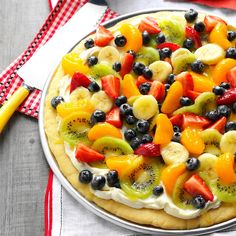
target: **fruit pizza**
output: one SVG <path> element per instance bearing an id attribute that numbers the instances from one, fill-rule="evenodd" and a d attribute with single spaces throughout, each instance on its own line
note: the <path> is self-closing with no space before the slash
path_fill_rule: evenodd
<path id="1" fill-rule="evenodd" d="M 54 75 L 48 90 L 45 107 L 45 128 L 49 145 L 61 171 L 68 180 L 85 198 L 117 216 L 144 225 L 150 225 L 166 229 L 186 229 L 210 226 L 234 218 L 236 214 L 236 175 L 235 171 L 236 149 L 236 28 L 219 17 L 201 14 L 192 9 L 185 12 L 164 11 L 136 16 L 122 21 L 110 28 L 100 25 L 95 32 L 83 40 L 70 52 L 64 56 Z"/>

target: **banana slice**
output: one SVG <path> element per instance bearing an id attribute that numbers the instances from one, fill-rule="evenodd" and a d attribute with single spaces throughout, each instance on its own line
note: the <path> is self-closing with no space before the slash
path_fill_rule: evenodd
<path id="1" fill-rule="evenodd" d="M 163 146 L 161 146 L 161 155 L 165 163 L 168 165 L 185 162 L 189 157 L 189 153 L 185 147 L 179 143 L 175 142 L 171 142 L 167 145 Z"/>
<path id="2" fill-rule="evenodd" d="M 110 97 L 103 91 L 100 91 L 94 94 L 93 95 L 90 101 L 91 101 L 92 105 L 96 108 L 95 109 L 101 110 L 105 112 L 107 112 L 112 109 L 113 103 Z"/>
<path id="3" fill-rule="evenodd" d="M 71 102 L 75 102 L 81 99 L 83 99 L 90 100 L 91 96 L 91 95 L 90 91 L 86 88 L 82 87 L 79 87 L 75 89 L 70 95 L 70 100 Z"/>
<path id="4" fill-rule="evenodd" d="M 184 55 L 191 54 L 191 53 L 188 49 L 182 48 L 180 48 L 178 49 L 172 53 L 171 58 L 171 60 L 172 64 L 174 60 L 175 61 L 177 57 Z"/>
<path id="5" fill-rule="evenodd" d="M 198 60 L 200 60 L 204 63 L 208 65 L 214 65 L 218 63 L 220 61 L 225 57 L 225 53 L 224 49 L 219 46 L 219 45 L 211 43 L 212 44 L 207 44 L 199 48 L 195 51 L 195 55 L 197 59 Z"/>
<path id="6" fill-rule="evenodd" d="M 217 157 L 214 155 L 209 153 L 205 153 L 201 155 L 198 158 L 199 162 L 200 160 L 200 165 L 198 169 L 199 172 L 204 171 L 210 171 L 214 170 L 216 161 L 217 161 Z"/>
<path id="7" fill-rule="evenodd" d="M 157 80 L 161 82 L 164 82 L 167 78 L 170 73 L 171 75 L 172 69 L 171 65 L 167 62 L 163 61 L 156 61 L 149 65 L 149 69 L 153 72 L 153 76 L 152 78 L 153 80 Z"/>
<path id="8" fill-rule="evenodd" d="M 84 61 L 86 62 L 89 57 L 94 56 L 98 56 L 98 54 L 101 49 L 100 47 L 95 46 L 95 47 L 88 49 L 80 53 L 80 58 Z"/>
<path id="9" fill-rule="evenodd" d="M 99 63 L 105 62 L 108 63 L 113 64 L 118 61 L 120 61 L 120 54 L 119 52 L 115 47 L 111 46 L 107 46 L 103 48 L 100 51 L 98 55 L 98 59 Z"/>
<path id="10" fill-rule="evenodd" d="M 223 135 L 223 136 L 220 143 L 220 147 L 222 152 L 224 153 L 229 152 L 234 154 L 236 151 L 236 132 L 234 129 L 233 131 L 229 131 Z"/>

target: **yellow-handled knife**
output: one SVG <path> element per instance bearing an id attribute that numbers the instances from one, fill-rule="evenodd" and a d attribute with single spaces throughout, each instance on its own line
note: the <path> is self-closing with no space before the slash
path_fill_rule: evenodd
<path id="1" fill-rule="evenodd" d="M 16 73 L 25 81 L 0 109 L 0 134 L 12 115 L 15 111 L 26 98 L 29 94 L 32 89 L 36 88 L 42 90 L 49 74 L 54 67 L 60 62 L 62 56 L 68 52 L 75 44 L 87 34 L 90 33 L 99 21 L 106 11 L 108 7 L 105 0 L 91 0 L 83 6 L 63 27 L 56 32 L 53 36 L 44 46 L 34 53 L 34 54 Z"/>

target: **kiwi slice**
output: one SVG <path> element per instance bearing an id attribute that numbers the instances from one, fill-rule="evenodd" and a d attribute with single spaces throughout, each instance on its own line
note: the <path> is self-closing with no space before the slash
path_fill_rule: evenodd
<path id="1" fill-rule="evenodd" d="M 98 139 L 93 143 L 92 148 L 97 151 L 105 155 L 105 156 L 109 156 L 116 155 L 116 156 L 129 154 L 133 154 L 133 150 L 131 146 L 125 141 L 121 139 L 117 138 L 111 137 L 106 136 Z"/>
<path id="2" fill-rule="evenodd" d="M 80 142 L 88 144 L 90 144 L 90 142 L 87 136 L 87 134 L 91 127 L 90 118 L 90 114 L 86 112 L 75 112 L 70 115 L 65 117 L 61 122 L 59 131 L 62 138 L 71 145 L 74 146 Z"/>
<path id="3" fill-rule="evenodd" d="M 221 154 L 220 145 L 220 140 L 221 142 L 222 135 L 218 130 L 214 129 L 207 129 L 201 132 L 201 137 L 205 144 L 205 147 L 204 152 L 206 153 L 210 153 L 217 156 Z"/>
<path id="4" fill-rule="evenodd" d="M 196 56 L 194 54 L 190 53 L 189 54 L 181 55 L 177 57 L 172 60 L 172 63 L 174 70 L 173 69 L 174 74 L 178 74 L 182 72 L 183 71 L 187 71 L 189 65 L 195 61 L 196 60 Z"/>
<path id="5" fill-rule="evenodd" d="M 156 61 L 160 60 L 160 56 L 158 50 L 153 48 L 154 47 L 147 47 L 143 46 L 138 52 L 136 56 L 136 61 L 139 62 L 140 62 L 147 66 Z"/>
<path id="6" fill-rule="evenodd" d="M 191 204 L 192 200 L 192 196 L 185 191 L 183 187 L 184 184 L 190 177 L 191 176 L 190 173 L 185 173 L 178 177 L 178 178 L 175 184 L 172 195 L 172 199 L 174 203 L 174 204 L 180 208 L 185 209 L 194 209 L 193 205 Z"/>
<path id="7" fill-rule="evenodd" d="M 214 93 L 210 92 L 204 92 L 197 97 L 194 104 L 190 106 L 184 106 L 178 109 L 173 113 L 174 115 L 178 114 L 189 113 L 193 113 L 199 115 L 205 115 L 206 112 L 210 111 L 215 109 L 216 105 L 216 96 Z"/>
<path id="8" fill-rule="evenodd" d="M 137 96 L 132 96 L 128 98 L 128 101 L 127 101 L 130 106 L 133 106 L 133 104 L 136 100 L 142 96 L 143 95 L 135 95 Z"/>
<path id="9" fill-rule="evenodd" d="M 155 186 L 159 185 L 161 173 L 161 168 L 162 170 L 163 165 L 159 160 L 155 159 L 146 159 L 140 166 L 132 171 L 130 175 L 125 177 L 125 178 L 120 180 L 121 189 L 124 191 L 131 200 L 148 198 L 152 193 Z"/>

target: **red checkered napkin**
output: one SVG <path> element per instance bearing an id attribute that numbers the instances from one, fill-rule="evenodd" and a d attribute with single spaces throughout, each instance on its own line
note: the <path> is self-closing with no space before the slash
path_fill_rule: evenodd
<path id="1" fill-rule="evenodd" d="M 37 50 L 42 46 L 52 37 L 56 30 L 63 26 L 73 15 L 76 11 L 84 5 L 88 0 L 59 0 L 57 4 L 54 8 L 37 34 L 26 50 L 14 61 L 0 74 L 0 104 L 3 104 L 14 92 L 22 83 L 22 79 L 18 76 L 16 72 L 34 53 Z M 39 103 L 41 96 L 41 91 L 36 89 L 35 89 L 17 110 L 25 114 L 33 117 L 38 118 Z M 116 16 L 118 14 L 108 8 L 100 21 L 103 22 Z"/>

